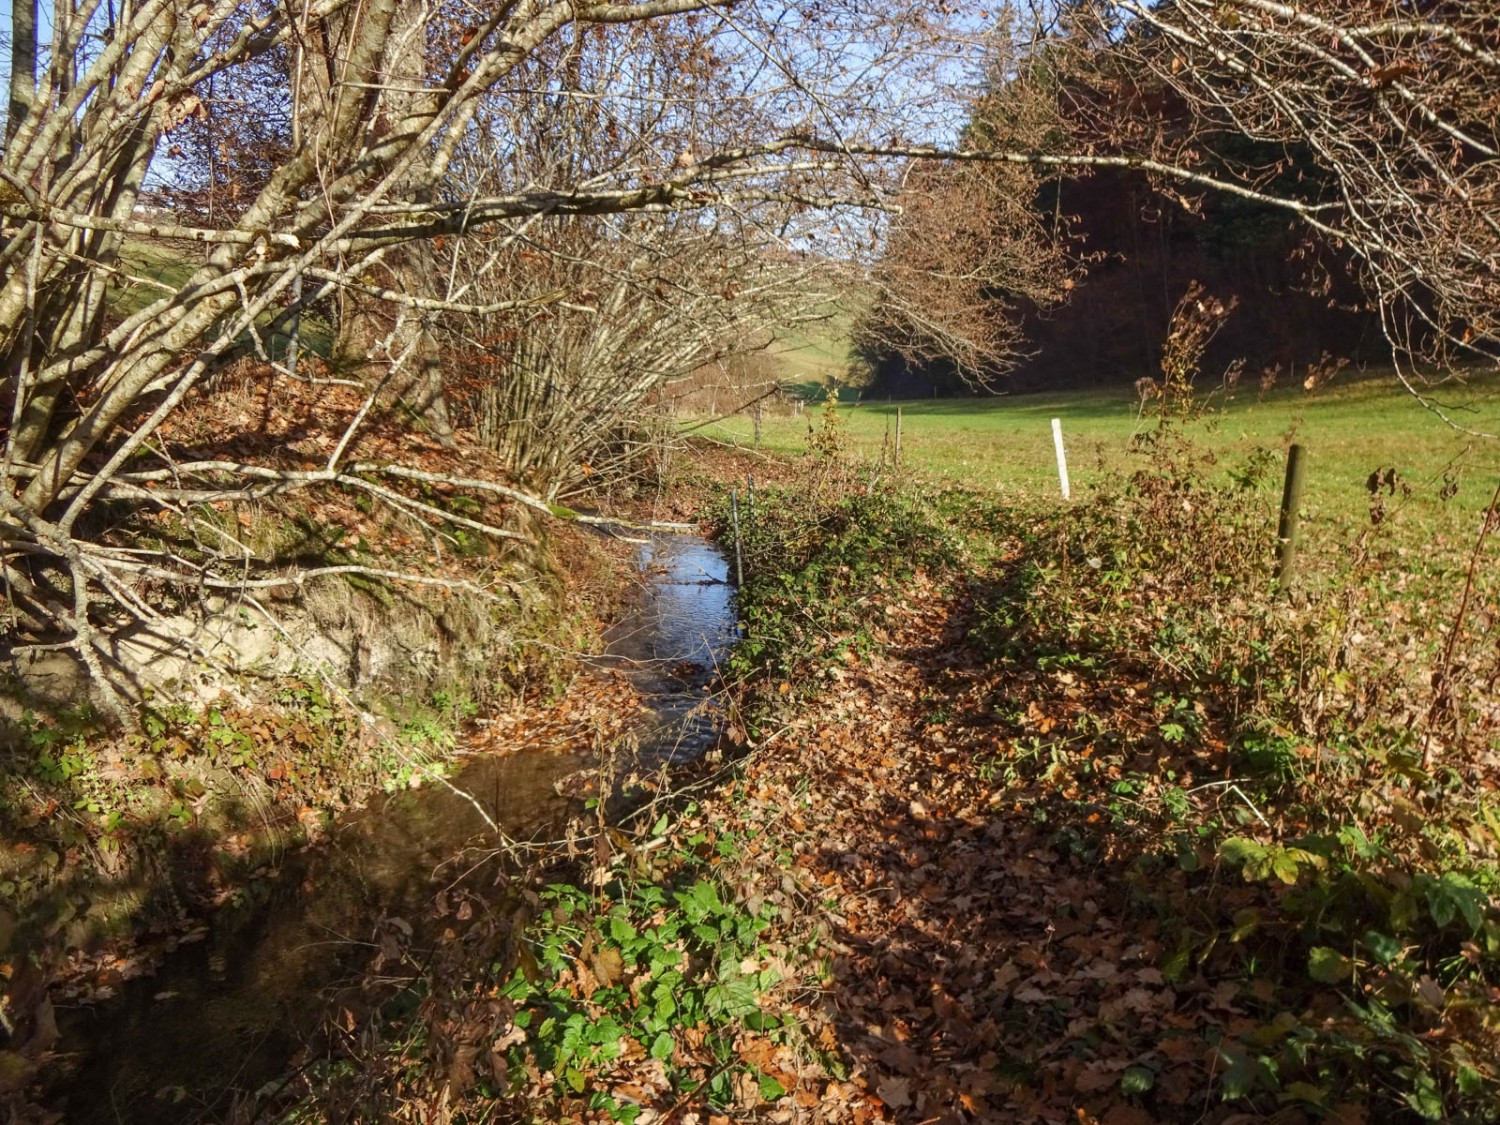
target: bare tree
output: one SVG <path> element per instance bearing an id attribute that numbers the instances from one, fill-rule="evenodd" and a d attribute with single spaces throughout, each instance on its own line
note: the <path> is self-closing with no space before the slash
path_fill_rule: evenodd
<path id="1" fill-rule="evenodd" d="M 519 254 L 525 224 L 586 224 L 610 215 L 704 214 L 701 231 L 679 219 L 674 240 L 782 278 L 791 276 L 754 247 L 794 244 L 818 206 L 883 205 L 889 198 L 861 159 L 804 145 L 814 130 L 870 140 L 902 104 L 915 115 L 928 101 L 889 97 L 890 76 L 920 73 L 921 51 L 944 40 L 918 4 L 874 12 L 854 3 L 793 8 L 716 0 L 505 2 L 483 12 L 429 0 L 142 0 L 104 9 L 92 0 L 56 4 L 46 51 L 39 50 L 35 0 L 20 0 L 14 17 L 9 141 L 0 164 L 0 354 L 5 355 L 8 424 L 0 486 L 4 580 L 12 617 L 44 642 L 73 648 L 102 682 L 101 612 L 151 613 L 133 588 L 142 580 L 237 592 L 296 580 L 287 574 L 246 575 L 254 554 L 227 532 L 202 561 L 97 542 L 85 530 L 102 501 L 171 508 L 192 521 L 193 506 L 313 487 L 356 489 L 409 513 L 435 514 L 402 488 L 422 477 L 417 468 L 356 462 L 358 431 L 391 393 L 435 392 L 433 333 L 443 315 L 537 314 L 533 294 L 495 289 L 475 303 L 453 272 L 439 280 L 440 239 L 462 244 L 491 227 Z M 322 463 L 290 467 L 174 454 L 160 428 L 238 348 L 264 348 L 265 329 L 289 308 L 343 301 L 342 329 L 365 363 L 366 402 Z M 241 113 L 259 115 L 265 162 L 233 205 L 167 214 L 137 206 L 155 161 L 181 137 L 223 120 L 205 101 L 250 87 L 248 72 L 288 74 L 289 93 L 241 99 Z M 574 105 L 592 99 L 650 110 L 612 123 L 634 134 L 606 142 L 611 122 L 593 114 L 590 137 L 567 135 L 552 163 L 510 162 L 526 173 L 505 183 L 454 180 L 454 159 L 504 128 L 484 115 L 499 101 L 561 94 Z M 587 280 L 575 233 L 540 252 L 577 265 L 563 274 L 574 309 L 593 308 L 592 290 L 623 308 L 634 276 L 617 255 L 638 233 L 619 226 L 600 264 L 617 271 L 611 289 Z M 134 237 L 204 250 L 186 283 L 165 285 L 128 274 L 119 252 Z M 576 77 L 585 38 L 631 46 L 627 56 L 663 63 L 623 70 L 623 88 L 586 90 Z M 670 305 L 698 342 L 734 338 L 735 318 L 698 300 Z M 154 286 L 160 296 L 126 316 L 111 313 L 109 286 Z M 657 380 L 692 359 L 690 347 L 670 361 L 659 351 L 635 376 Z M 499 482 L 466 482 L 547 513 L 546 501 Z M 639 342 L 614 346 L 616 373 L 641 360 Z M 648 284 L 681 287 L 685 273 L 663 266 Z M 534 130 L 513 137 L 516 150 L 554 143 Z M 846 64 L 853 44 L 871 53 L 855 72 Z M 668 67 L 694 82 L 662 85 Z M 733 242 L 735 224 L 758 237 Z"/>
<path id="2" fill-rule="evenodd" d="M 734 339 L 738 306 L 753 326 L 777 305 L 714 300 L 713 258 L 795 285 L 784 264 L 812 247 L 861 269 L 880 257 L 880 227 L 853 215 L 899 213 L 903 182 L 920 188 L 902 239 L 936 229 L 993 248 L 996 231 L 966 225 L 965 193 L 984 193 L 1000 207 L 1002 242 L 1023 228 L 1004 207 L 1048 174 L 1099 166 L 1138 168 L 1187 197 L 1212 189 L 1266 202 L 1357 255 L 1398 346 L 1476 351 L 1495 346 L 1496 17 L 1483 5 L 1429 4 L 1418 17 L 1379 0 L 1287 6 L 1266 0 L 1087 1 L 1064 6 L 1071 22 L 1023 27 L 943 5 L 862 0 L 505 0 L 484 10 L 442 0 L 57 0 L 42 36 L 36 0 L 13 3 L 7 142 L 0 168 L 0 337 L 8 422 L 0 471 L 0 563 L 12 619 L 42 642 L 70 647 L 102 678 L 97 632 L 110 613 L 147 614 L 140 581 L 235 591 L 297 578 L 254 571 L 252 553 L 230 535 L 198 559 L 104 544 L 86 532 L 102 502 L 172 509 L 191 521 L 194 505 L 309 487 L 353 489 L 411 513 L 434 514 L 409 488 L 421 469 L 355 459 L 360 430 L 393 394 L 427 399 L 429 425 L 442 429 L 438 333 L 464 331 L 461 318 L 524 317 L 528 345 L 580 347 L 611 305 L 636 310 L 643 277 L 692 299 L 660 297 L 654 307 L 701 341 Z M 366 401 L 323 459 L 294 467 L 175 452 L 161 428 L 237 349 L 265 349 L 264 334 L 278 319 L 321 303 L 338 302 Z M 236 199 L 165 213 L 139 206 L 148 180 L 171 177 L 171 147 L 224 121 L 229 96 L 253 123 L 259 162 Z M 1065 129 L 972 130 L 973 102 L 996 91 L 995 58 L 1065 101 Z M 1215 158 L 1205 140 L 1228 134 L 1307 148 L 1322 175 L 1290 185 L 1270 167 Z M 1038 249 L 1017 276 L 947 260 L 933 262 L 954 305 L 995 284 L 1046 297 L 1046 253 Z M 179 285 L 133 276 L 120 252 L 130 238 L 200 251 L 191 276 Z M 663 379 L 688 356 L 638 344 L 645 317 L 589 359 Z M 155 289 L 156 298 L 125 314 L 106 299 L 120 283 Z M 546 513 L 546 499 L 499 481 L 467 483 Z M 539 131 L 535 105 L 544 100 L 574 113 L 557 134 Z M 909 170 L 916 159 L 992 168 L 937 177 Z M 507 175 L 458 174 L 488 145 Z M 533 277 L 518 268 L 529 251 L 548 264 Z"/>
<path id="3" fill-rule="evenodd" d="M 1039 212 L 1038 199 L 1048 170 L 1030 163 L 979 160 L 959 163 L 911 162 L 903 180 L 900 214 L 891 219 L 881 245 L 882 257 L 870 276 L 875 299 L 857 326 L 858 344 L 868 355 L 895 354 L 913 365 L 949 364 L 962 382 L 981 386 L 1006 370 L 1025 352 L 1020 313 L 1028 306 L 1045 308 L 1063 299 L 1079 263 L 1069 261 L 1063 219 Z M 1053 92 L 1035 70 L 1050 66 L 1044 51 L 1028 48 L 1011 17 L 987 62 L 961 138 L 970 151 L 989 153 L 1041 152 L 1065 124 Z"/>
<path id="4" fill-rule="evenodd" d="M 484 442 L 501 453 L 508 470 L 550 496 L 575 485 L 619 473 L 645 441 L 637 418 L 653 392 L 708 364 L 769 344 L 772 329 L 792 325 L 820 306 L 831 271 L 807 255 L 789 252 L 785 230 L 797 222 L 801 204 L 766 198 L 746 203 L 725 202 L 658 217 L 607 215 L 565 219 L 537 215 L 445 242 L 444 290 L 432 294 L 451 302 L 459 294 L 479 309 L 523 298 L 534 305 L 525 315 L 479 311 L 444 315 L 446 348 L 466 373 L 455 393 L 463 399 Z M 737 99 L 720 66 L 706 65 L 691 29 L 655 28 L 650 36 L 573 35 L 532 66 L 558 75 L 551 89 L 541 80 L 485 97 L 474 133 L 459 147 L 444 192 L 456 200 L 503 192 L 529 183 L 598 180 L 638 169 L 683 174 L 697 164 L 696 148 L 726 123 L 724 106 Z"/>
<path id="5" fill-rule="evenodd" d="M 1403 378 L 1418 396 L 1437 408 L 1419 381 L 1417 363 L 1444 373 L 1452 361 L 1492 360 L 1500 351 L 1493 311 L 1500 305 L 1500 71 L 1500 14 L 1492 5 L 1438 2 L 1416 6 L 1381 0 L 1315 0 L 1294 5 L 1267 0 L 1175 0 L 1167 5 L 1121 0 L 1079 6 L 1086 50 L 1073 53 L 1075 80 L 1063 96 L 1075 127 L 1073 144 L 1150 163 L 1188 206 L 1204 187 L 1224 185 L 1239 193 L 1269 197 L 1316 236 L 1353 254 L 1367 290 L 1379 308 Z"/>
<path id="6" fill-rule="evenodd" d="M 687 218 L 633 232 L 627 223 L 602 220 L 586 231 L 523 240 L 488 268 L 509 290 L 534 291 L 538 311 L 526 318 L 477 315 L 447 318 L 453 325 L 451 354 L 475 356 L 463 392 L 482 440 L 500 453 L 511 473 L 550 497 L 598 474 L 619 474 L 646 436 L 638 429 L 642 408 L 657 390 L 684 379 L 701 366 L 767 346 L 774 328 L 792 324 L 833 295 L 819 288 L 829 273 L 806 261 L 782 257 L 717 225 Z"/>
<path id="7" fill-rule="evenodd" d="M 1071 271 L 1062 245 L 1034 206 L 1040 180 L 1028 167 L 971 164 L 955 166 L 914 164 L 902 197 L 902 211 L 885 239 L 885 255 L 870 276 L 876 299 L 857 327 L 859 346 L 873 353 L 894 352 L 913 364 L 950 363 L 963 381 L 983 385 L 1025 352 L 1020 310 L 1028 305 L 1045 308 L 1063 298 Z"/>

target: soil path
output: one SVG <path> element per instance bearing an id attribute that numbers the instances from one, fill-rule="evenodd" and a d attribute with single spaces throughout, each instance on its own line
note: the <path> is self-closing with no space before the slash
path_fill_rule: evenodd
<path id="1" fill-rule="evenodd" d="M 1253 1025 L 1240 984 L 1188 974 L 1169 985 L 1160 967 L 1168 959 L 1154 920 L 1132 904 L 1129 847 L 1106 851 L 1100 816 L 1070 794 L 1006 773 L 1013 740 L 999 738 L 997 711 L 1021 712 L 1042 733 L 1067 717 L 1069 688 L 1048 684 L 1043 707 L 1028 702 L 1027 684 L 980 660 L 964 640 L 970 605 L 922 584 L 882 607 L 891 644 L 837 670 L 806 723 L 748 768 L 748 797 L 711 812 L 797 853 L 792 871 L 805 897 L 819 904 L 830 928 L 833 978 L 827 996 L 786 1012 L 811 1029 L 813 1042 L 857 1061 L 844 1082 L 804 1068 L 796 1100 L 817 1120 L 929 1122 L 998 1121 L 1111 1123 L 1228 1119 L 1228 1108 L 1204 1099 L 1219 1058 L 1213 1044 Z"/>

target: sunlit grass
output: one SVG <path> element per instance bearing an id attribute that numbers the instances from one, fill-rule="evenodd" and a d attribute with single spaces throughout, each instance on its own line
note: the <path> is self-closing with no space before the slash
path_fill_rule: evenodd
<path id="1" fill-rule="evenodd" d="M 1257 448 L 1271 451 L 1276 458 L 1262 487 L 1269 508 L 1276 503 L 1285 448 L 1294 440 L 1304 445 L 1309 468 L 1303 500 L 1304 540 L 1310 553 L 1343 553 L 1371 522 L 1367 481 L 1374 471 L 1395 467 L 1404 486 L 1386 500 L 1390 549 L 1410 553 L 1415 568 L 1449 569 L 1465 556 L 1500 475 L 1500 441 L 1462 432 L 1421 406 L 1391 375 L 1344 378 L 1314 393 L 1290 387 L 1259 395 L 1253 387 L 1209 395 L 1202 416 L 1181 426 L 1212 472 L 1242 471 Z M 902 410 L 902 464 L 931 478 L 1043 499 L 1059 497 L 1050 419 L 1062 419 L 1075 500 L 1114 473 L 1148 466 L 1150 453 L 1133 440 L 1158 425 L 1149 408 L 1144 414 L 1133 391 L 1120 389 L 845 406 L 839 410 L 851 450 L 876 463 L 893 443 L 897 407 Z M 1455 422 L 1471 430 L 1500 433 L 1500 377 L 1489 373 L 1437 388 L 1436 397 Z M 765 417 L 761 442 L 768 449 L 793 454 L 805 450 L 810 426 L 819 424 L 820 407 L 796 417 Z M 716 437 L 747 443 L 753 434 L 749 419 L 730 418 L 707 432 Z M 1442 499 L 1446 479 L 1458 483 L 1457 495 Z"/>
<path id="2" fill-rule="evenodd" d="M 121 273 L 110 283 L 106 298 L 114 316 L 122 320 L 134 315 L 187 283 L 204 259 L 200 248 L 161 244 L 137 239 L 127 241 L 121 251 L 118 264 Z M 324 317 L 314 314 L 305 314 L 300 327 L 299 346 L 304 355 L 329 356 L 333 346 L 333 330 Z M 261 344 L 274 359 L 282 359 L 287 353 L 289 338 L 283 331 L 263 331 Z M 270 324 L 274 314 L 268 312 L 259 318 L 261 325 Z M 246 352 L 254 350 L 247 337 L 240 350 Z"/>

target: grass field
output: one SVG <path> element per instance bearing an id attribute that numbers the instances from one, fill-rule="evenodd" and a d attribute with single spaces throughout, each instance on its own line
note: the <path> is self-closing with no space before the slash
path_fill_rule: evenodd
<path id="1" fill-rule="evenodd" d="M 825 386 L 831 382 L 847 382 L 853 357 L 850 344 L 853 322 L 857 313 L 854 307 L 841 305 L 829 308 L 827 319 L 811 321 L 785 330 L 771 346 L 769 353 L 777 362 L 779 378 L 788 383 Z"/>
<path id="2" fill-rule="evenodd" d="M 1500 441 L 1461 433 L 1424 408 L 1389 375 L 1346 378 L 1315 393 L 1292 387 L 1260 396 L 1251 388 L 1232 397 L 1210 396 L 1204 416 L 1182 427 L 1217 472 L 1244 466 L 1257 448 L 1272 450 L 1277 459 L 1263 488 L 1271 505 L 1280 486 L 1281 456 L 1292 439 L 1305 445 L 1309 466 L 1303 508 L 1310 543 L 1319 540 L 1325 549 L 1349 542 L 1358 530 L 1370 524 L 1366 482 L 1374 470 L 1394 467 L 1411 491 L 1386 500 L 1405 550 L 1431 543 L 1448 556 L 1467 550 L 1477 527 L 1477 513 L 1490 501 L 1500 469 Z M 1062 420 L 1075 499 L 1112 472 L 1144 466 L 1146 453 L 1132 450 L 1132 438 L 1155 427 L 1152 415 L 1141 416 L 1134 393 L 1126 389 L 844 406 L 839 413 L 852 450 L 875 462 L 893 433 L 897 405 L 903 413 L 903 465 L 937 479 L 1044 497 L 1058 495 L 1050 421 Z M 1500 434 L 1500 376 L 1486 375 L 1440 389 L 1436 396 L 1452 418 L 1469 429 Z M 820 413 L 813 408 L 800 417 L 765 418 L 762 442 L 772 451 L 801 452 Z M 708 431 L 713 437 L 745 443 L 752 436 L 749 419 L 733 418 Z M 1447 473 L 1458 479 L 1459 492 L 1446 501 L 1439 497 Z"/>
<path id="3" fill-rule="evenodd" d="M 113 282 L 108 291 L 107 299 L 114 314 L 122 320 L 157 302 L 166 292 L 184 286 L 202 261 L 202 254 L 195 248 L 186 248 L 130 239 L 121 251 L 119 264 L 124 278 Z M 329 356 L 333 346 L 333 332 L 326 320 L 314 314 L 303 316 L 300 332 L 300 348 L 303 354 Z M 286 354 L 288 343 L 286 334 L 278 331 L 263 334 L 262 343 L 273 358 L 280 359 Z M 267 314 L 261 318 L 261 323 L 269 323 L 271 316 Z M 242 349 L 249 352 L 251 347 L 247 338 Z"/>

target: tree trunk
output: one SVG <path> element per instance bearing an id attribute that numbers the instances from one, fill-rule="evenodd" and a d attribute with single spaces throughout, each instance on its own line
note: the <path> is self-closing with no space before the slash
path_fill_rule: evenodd
<path id="1" fill-rule="evenodd" d="M 8 114 L 5 137 L 8 143 L 13 139 L 31 110 L 35 95 L 37 52 L 37 0 L 12 0 L 12 28 Z"/>

